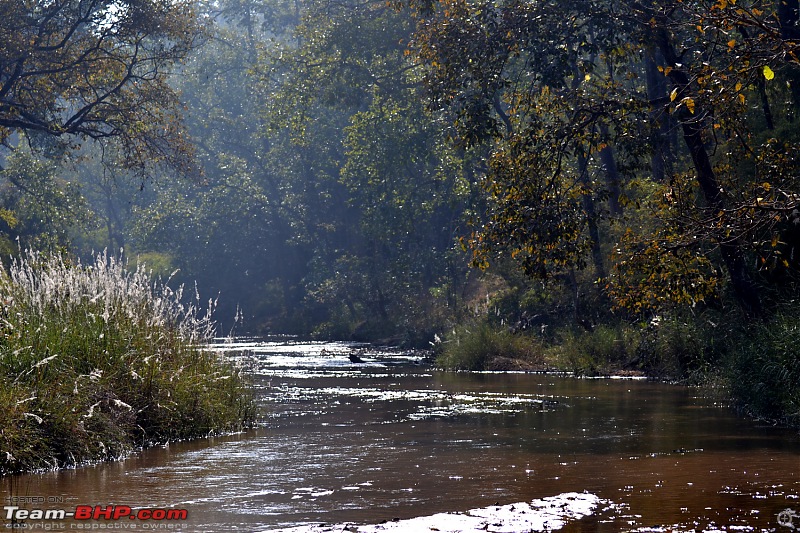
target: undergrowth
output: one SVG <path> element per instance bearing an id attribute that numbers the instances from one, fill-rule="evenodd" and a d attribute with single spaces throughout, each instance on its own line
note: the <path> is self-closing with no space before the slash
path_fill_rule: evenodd
<path id="1" fill-rule="evenodd" d="M 513 333 L 509 329 L 490 324 L 487 320 L 474 320 L 470 325 L 454 329 L 439 346 L 438 366 L 452 370 L 493 370 L 492 364 L 501 360 L 506 370 L 529 369 L 551 369 L 571 372 L 577 375 L 590 376 L 634 373 L 652 378 L 700 386 L 709 394 L 728 401 L 747 415 L 794 427 L 800 427 L 800 320 L 792 307 L 788 307 L 756 322 L 738 314 L 710 311 L 694 315 L 677 313 L 655 317 L 646 322 L 599 324 L 589 330 L 578 326 L 561 325 L 545 335 L 542 328 Z M 513 359 L 536 363 L 531 366 L 514 366 Z"/>
<path id="2" fill-rule="evenodd" d="M 795 314 L 791 313 L 779 313 L 768 322 L 754 324 L 749 327 L 746 335 L 737 336 L 738 341 L 729 351 L 725 372 L 732 397 L 739 408 L 754 417 L 768 419 L 788 425 L 800 428 L 800 320 Z"/>
<path id="3" fill-rule="evenodd" d="M 183 288 L 171 289 L 165 282 L 152 281 L 142 266 L 130 271 L 122 261 L 103 253 L 90 265 L 74 264 L 61 257 L 27 253 L 0 273 L 0 403 L 6 407 L 0 412 L 0 475 L 40 469 L 51 469 L 122 457 L 134 449 L 150 445 L 238 430 L 253 423 L 253 402 L 240 372 L 203 347 L 214 334 L 213 300 L 203 306 L 197 293 L 185 299 Z"/>
<path id="4" fill-rule="evenodd" d="M 540 365 L 543 361 L 540 346 L 530 337 L 515 335 L 506 330 L 494 327 L 486 323 L 476 323 L 469 326 L 458 328 L 446 337 L 441 347 L 441 352 L 436 361 L 437 365 L 443 368 L 451 370 L 484 370 L 491 369 L 493 364 L 498 358 L 521 361 L 530 364 Z"/>
<path id="5" fill-rule="evenodd" d="M 574 328 L 563 328 L 557 331 L 557 341 L 549 346 L 547 352 L 548 358 L 553 362 L 553 366 L 579 374 L 592 376 L 611 373 L 632 367 L 636 358 L 636 353 L 640 338 L 638 329 L 625 324 L 601 325 L 594 327 L 591 331 Z"/>

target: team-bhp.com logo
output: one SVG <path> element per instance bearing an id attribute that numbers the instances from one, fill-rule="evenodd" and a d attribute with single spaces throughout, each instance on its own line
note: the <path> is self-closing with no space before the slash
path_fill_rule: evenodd
<path id="1" fill-rule="evenodd" d="M 4 518 L 8 522 L 5 527 L 16 529 L 40 529 L 51 530 L 46 524 L 60 521 L 71 520 L 70 529 L 111 529 L 111 525 L 106 525 L 105 521 L 119 524 L 114 529 L 137 529 L 137 523 L 141 524 L 139 529 L 161 529 L 157 524 L 178 522 L 187 520 L 189 512 L 185 509 L 167 508 L 149 508 L 135 509 L 125 505 L 111 505 L 107 506 L 95 505 L 78 505 L 73 510 L 61 509 L 28 509 L 13 505 L 5 505 L 4 510 Z M 67 529 L 66 525 L 62 524 L 58 529 Z"/>

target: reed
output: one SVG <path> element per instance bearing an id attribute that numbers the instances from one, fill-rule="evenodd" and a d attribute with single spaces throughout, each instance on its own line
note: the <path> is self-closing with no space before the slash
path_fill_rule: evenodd
<path id="1" fill-rule="evenodd" d="M 123 261 L 106 253 L 98 254 L 91 265 L 76 264 L 60 256 L 45 256 L 29 251 L 0 273 L 0 402 L 7 407 L 0 415 L 0 474 L 62 467 L 122 457 L 138 447 L 239 430 L 254 420 L 253 403 L 240 370 L 203 348 L 214 335 L 214 301 L 201 302 L 196 290 L 188 298 L 182 286 L 173 290 L 166 281 L 152 280 L 143 265 L 130 270 Z"/>

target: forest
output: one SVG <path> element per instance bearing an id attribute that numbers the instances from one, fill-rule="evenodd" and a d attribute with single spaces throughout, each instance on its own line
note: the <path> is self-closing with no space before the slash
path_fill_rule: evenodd
<path id="1" fill-rule="evenodd" d="M 440 365 L 453 369 L 558 368 L 585 374 L 632 372 L 718 388 L 750 414 L 800 425 L 800 286 L 800 8 L 794 0 L 198 0 L 0 0 L 0 252 L 6 265 L 32 251 L 89 264 L 102 251 L 213 300 L 216 335 L 281 334 L 377 342 L 435 350 Z"/>

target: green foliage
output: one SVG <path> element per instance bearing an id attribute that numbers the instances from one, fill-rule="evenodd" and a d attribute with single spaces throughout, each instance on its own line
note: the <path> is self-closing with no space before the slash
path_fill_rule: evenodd
<path id="1" fill-rule="evenodd" d="M 9 256 L 22 247 L 71 250 L 84 258 L 90 249 L 123 249 L 163 275 L 178 270 L 176 280 L 196 279 L 203 293 L 220 295 L 217 315 L 228 321 L 244 316 L 244 329 L 392 340 L 426 346 L 435 335 L 471 319 L 483 324 L 457 330 L 443 346 L 443 363 L 454 368 L 484 368 L 508 354 L 519 353 L 540 365 L 538 343 L 549 342 L 548 356 L 562 366 L 592 374 L 623 367 L 695 382 L 721 366 L 731 348 L 720 331 L 742 320 L 731 299 L 757 316 L 797 296 L 800 269 L 798 120 L 800 69 L 790 3 L 663 2 L 444 0 L 437 2 L 222 0 L 211 2 L 146 2 L 121 12 L 118 30 L 95 35 L 100 46 L 86 49 L 93 31 L 69 33 L 79 1 L 43 2 L 35 14 L 27 3 L 2 4 L 0 59 L 5 110 L 0 117 L 0 142 L 14 145 L 19 131 L 37 154 L 76 154 L 74 168 L 59 168 L 29 155 L 19 146 L 4 160 L 0 193 L 0 252 Z M 186 169 L 193 154 L 203 170 L 198 180 L 184 181 L 159 173 L 152 182 L 132 178 L 152 161 Z M 25 391 L 3 391 L 16 419 L 33 420 Z M 87 421 L 111 429 L 126 424 L 123 411 L 98 409 Z M 733 358 L 742 372 L 751 365 L 791 367 L 789 360 L 741 355 Z M 137 48 L 152 54 L 152 70 L 130 69 Z M 109 2 L 94 2 L 88 27 L 102 25 Z M 20 351 L 24 373 L 51 355 Z M 121 141 L 77 151 L 83 136 Z M 207 21 L 205 46 L 190 51 L 201 29 L 198 20 Z M 490 275 L 466 274 L 471 252 L 473 265 L 491 269 Z M 37 67 L 48 62 L 66 67 L 56 77 Z M 58 365 L 63 353 L 30 374 Z M 46 43 L 69 41 L 46 55 Z M 168 77 L 180 59 L 180 75 Z M 83 329 L 100 336 L 98 324 Z M 40 32 L 24 36 L 26 24 Z M 20 433 L 40 427 L 23 423 Z"/>
<path id="2" fill-rule="evenodd" d="M 800 425 L 800 355 L 798 351 L 800 344 L 800 322 L 793 311 L 779 314 L 767 323 L 749 325 L 746 334 L 736 336 L 737 343 L 732 347 L 730 358 L 727 362 L 727 376 L 732 397 L 743 410 L 754 416 L 776 420 L 796 426 Z"/>
<path id="3" fill-rule="evenodd" d="M 653 317 L 643 329 L 638 350 L 638 366 L 651 376 L 682 380 L 694 383 L 700 383 L 708 379 L 711 373 L 719 369 L 719 362 L 727 349 L 726 335 L 734 325 L 733 313 L 726 319 L 713 311 L 706 311 L 697 315 L 678 311 Z"/>
<path id="4" fill-rule="evenodd" d="M 447 145 L 440 121 L 428 114 L 420 97 L 417 68 L 404 48 L 413 28 L 411 16 L 379 2 L 334 4 L 313 1 L 302 5 L 299 22 L 289 36 L 266 44 L 254 75 L 256 93 L 261 100 L 260 128 L 269 148 L 260 152 L 260 161 L 270 179 L 254 178 L 268 200 L 261 210 L 288 223 L 282 238 L 296 245 L 306 263 L 292 272 L 304 276 L 293 285 L 301 291 L 308 321 L 325 326 L 320 331 L 381 335 L 413 324 L 427 301 L 429 287 L 455 286 L 466 267 L 453 249 L 454 235 L 473 186 L 464 177 L 466 155 Z"/>
<path id="5" fill-rule="evenodd" d="M 548 349 L 548 356 L 554 360 L 555 366 L 582 375 L 594 376 L 601 374 L 613 374 L 623 369 L 629 369 L 634 360 L 640 340 L 640 333 L 637 328 L 626 324 L 608 325 L 603 324 L 596 327 L 590 331 L 567 328 L 559 331 L 557 343 Z"/>
<path id="6" fill-rule="evenodd" d="M 0 219 L 0 231 L 6 252 L 16 251 L 16 246 L 41 250 L 54 250 L 69 246 L 75 233 L 91 228 L 94 221 L 91 211 L 77 184 L 68 181 L 58 176 L 59 169 L 53 162 L 38 158 L 22 148 L 6 158 L 6 167 L 0 171 L 0 203 L 3 207 Z M 6 257 L 13 254 L 5 253 Z"/>
<path id="7" fill-rule="evenodd" d="M 761 285 L 796 277 L 791 260 L 795 236 L 789 229 L 798 205 L 793 138 L 787 125 L 799 103 L 797 91 L 778 90 L 776 81 L 793 76 L 798 62 L 783 22 L 797 8 L 766 6 L 748 10 L 729 2 L 636 2 L 506 3 L 487 0 L 444 0 L 419 11 L 412 48 L 421 61 L 430 104 L 452 123 L 456 145 L 485 145 L 490 153 L 483 183 L 489 202 L 485 218 L 475 217 L 475 233 L 463 242 L 474 251 L 474 264 L 487 269 L 504 252 L 517 259 L 528 275 L 544 278 L 571 277 L 591 261 L 596 279 L 605 277 L 610 262 L 613 277 L 609 293 L 617 307 L 642 316 L 732 295 L 750 314 L 760 313 L 766 296 Z M 758 129 L 781 134 L 776 140 Z"/>
<path id="8" fill-rule="evenodd" d="M 152 282 L 141 268 L 131 272 L 120 261 L 101 253 L 91 265 L 72 264 L 60 257 L 29 253 L 0 275 L 1 320 L 0 333 L 0 396 L 6 399 L 0 434 L 0 474 L 32 469 L 53 468 L 121 457 L 136 447 L 241 429 L 253 421 L 253 409 L 240 372 L 201 347 L 213 336 L 214 325 L 211 319 L 213 301 L 202 311 L 199 296 L 185 303 L 182 288 L 174 290 L 159 282 Z"/>
<path id="9" fill-rule="evenodd" d="M 0 143 L 8 147 L 15 134 L 27 134 L 28 142 L 43 153 L 55 154 L 76 148 L 87 139 L 101 140 L 117 149 L 123 166 L 134 170 L 152 169 L 160 163 L 185 174 L 192 171 L 191 149 L 180 121 L 179 98 L 167 81 L 172 70 L 196 44 L 202 29 L 194 10 L 195 2 L 186 0 L 133 2 L 58 0 L 51 2 L 3 2 L 0 6 L 0 34 L 4 35 L 0 50 Z"/>
<path id="10" fill-rule="evenodd" d="M 628 31 L 624 24 L 614 27 L 612 7 L 605 2 L 535 3 L 502 3 L 490 1 L 445 0 L 435 5 L 434 13 L 421 15 L 412 47 L 421 60 L 432 107 L 450 120 L 456 145 L 484 145 L 490 153 L 482 184 L 489 200 L 486 217 L 474 217 L 474 233 L 462 242 L 474 251 L 474 265 L 487 269 L 503 253 L 515 258 L 528 275 L 543 278 L 557 277 L 587 265 L 590 255 L 597 277 L 604 277 L 605 267 L 600 249 L 602 237 L 598 226 L 608 213 L 617 217 L 621 212 L 620 176 L 635 169 L 644 150 L 639 138 L 629 134 L 645 120 L 646 107 L 630 72 L 629 56 L 635 52 L 625 40 Z"/>
<path id="11" fill-rule="evenodd" d="M 521 360 L 531 364 L 541 364 L 543 360 L 541 354 L 541 346 L 532 338 L 513 334 L 504 329 L 496 328 L 485 322 L 477 323 L 455 329 L 451 334 L 446 336 L 443 342 L 441 353 L 436 360 L 437 365 L 450 370 L 485 370 L 490 368 L 495 359 L 502 358 Z"/>

